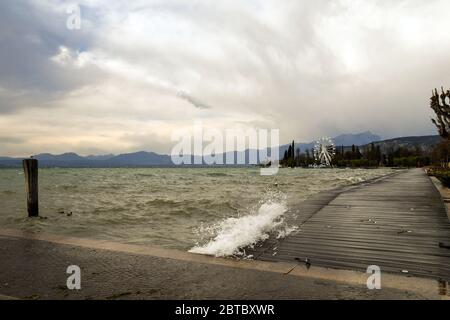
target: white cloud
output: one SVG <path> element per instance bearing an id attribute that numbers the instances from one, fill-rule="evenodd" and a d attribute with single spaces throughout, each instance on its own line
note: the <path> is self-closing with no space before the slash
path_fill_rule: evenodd
<path id="1" fill-rule="evenodd" d="M 21 139 L 2 148 L 2 154 L 18 154 L 45 151 L 85 151 L 124 152 L 139 148 L 164 152 L 170 150 L 170 133 L 175 127 L 191 125 L 196 118 L 220 129 L 239 124 L 280 128 L 282 142 L 294 139 L 309 140 L 319 136 L 370 130 L 386 136 L 421 134 L 434 134 L 434 129 L 429 121 L 428 98 L 431 88 L 442 85 L 450 87 L 449 60 L 450 39 L 447 35 L 450 23 L 447 17 L 450 7 L 449 1 L 359 1 L 355 0 L 327 1 L 199 1 L 168 0 L 164 1 L 87 0 L 79 2 L 82 9 L 82 29 L 76 32 L 65 29 L 66 7 L 73 1 L 51 0 L 30 0 L 23 2 L 1 2 L 0 7 L 0 100 L 0 137 L 14 134 Z M 26 128 L 17 124 L 31 122 Z"/>

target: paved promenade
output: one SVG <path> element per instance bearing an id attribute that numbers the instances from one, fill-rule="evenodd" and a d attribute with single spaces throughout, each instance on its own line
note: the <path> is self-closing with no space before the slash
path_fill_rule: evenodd
<path id="1" fill-rule="evenodd" d="M 23 299 L 216 299 L 436 299 L 449 298 L 447 289 L 434 280 L 383 275 L 381 290 L 368 290 L 366 284 L 367 274 L 350 271 L 331 270 L 317 267 L 306 268 L 296 263 L 276 263 L 256 261 L 238 261 L 202 256 L 173 250 L 120 244 L 102 241 L 70 238 L 46 235 L 33 235 L 18 231 L 0 230 L 0 299 L 11 297 Z M 81 290 L 68 290 L 66 285 L 67 277 L 66 270 L 69 265 L 78 265 L 81 269 Z"/>

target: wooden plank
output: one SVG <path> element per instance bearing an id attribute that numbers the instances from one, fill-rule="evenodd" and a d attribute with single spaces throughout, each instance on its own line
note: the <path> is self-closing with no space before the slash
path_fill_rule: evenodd
<path id="1" fill-rule="evenodd" d="M 411 169 L 397 174 L 356 185 L 317 194 L 291 211 L 299 214 L 287 216 L 288 224 L 299 226 L 299 231 L 284 239 L 278 240 L 273 237 L 252 249 L 247 249 L 248 253 L 261 260 L 290 262 L 308 259 L 312 264 L 326 267 L 359 270 L 364 270 L 371 264 L 379 265 L 382 270 L 398 273 L 408 269 L 408 274 L 450 280 L 450 249 L 439 246 L 439 243 L 450 243 L 450 225 L 442 199 L 431 181 L 421 169 Z"/>

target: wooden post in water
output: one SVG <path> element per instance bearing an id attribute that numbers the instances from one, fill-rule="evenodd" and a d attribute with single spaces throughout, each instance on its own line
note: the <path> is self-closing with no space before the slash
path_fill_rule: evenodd
<path id="1" fill-rule="evenodd" d="M 23 166 L 25 174 L 26 186 L 27 197 L 27 201 L 28 217 L 35 217 L 39 216 L 38 195 L 38 160 L 34 159 L 23 159 Z"/>

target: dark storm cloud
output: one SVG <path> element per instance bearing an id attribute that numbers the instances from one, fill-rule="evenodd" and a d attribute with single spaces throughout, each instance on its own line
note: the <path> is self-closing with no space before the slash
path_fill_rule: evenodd
<path id="1" fill-rule="evenodd" d="M 75 150 L 96 150 L 99 145 L 108 146 L 107 152 L 131 151 L 137 146 L 160 151 L 166 141 L 169 146 L 172 129 L 191 124 L 194 119 L 203 119 L 219 129 L 237 124 L 281 128 L 281 141 L 300 140 L 310 141 L 320 136 L 371 130 L 385 137 L 436 133 L 429 119 L 431 114 L 428 105 L 431 88 L 442 86 L 450 87 L 449 58 L 450 40 L 448 36 L 450 4 L 447 0 L 417 1 L 369 1 L 347 0 L 325 1 L 271 0 L 249 1 L 114 0 L 80 0 L 83 22 L 81 30 L 72 31 L 65 28 L 69 1 L 51 0 L 0 1 L 0 137 L 31 118 L 40 120 L 20 130 L 24 137 L 38 133 L 40 143 L 7 149 L 9 153 L 37 153 L 40 149 L 64 151 L 71 148 Z M 144 139 L 158 134 L 158 139 Z"/>
<path id="2" fill-rule="evenodd" d="M 12 111 L 12 107 L 19 109 L 25 107 L 32 101 L 36 104 L 47 99 L 52 99 L 59 94 L 64 93 L 84 84 L 88 78 L 81 73 L 74 72 L 70 74 L 64 69 L 53 62 L 50 58 L 58 53 L 60 47 L 64 46 L 76 50 L 86 50 L 92 44 L 87 32 L 79 31 L 72 31 L 66 28 L 66 21 L 68 16 L 64 10 L 55 11 L 56 5 L 52 6 L 45 1 L 38 2 L 32 1 L 0 1 L 0 87 L 15 93 L 9 95 L 11 100 L 1 96 L 0 113 Z"/>
<path id="3" fill-rule="evenodd" d="M 177 96 L 184 100 L 185 100 L 191 104 L 195 107 L 199 109 L 208 109 L 212 108 L 198 99 L 184 92 L 179 91 L 178 93 L 177 91 Z"/>

